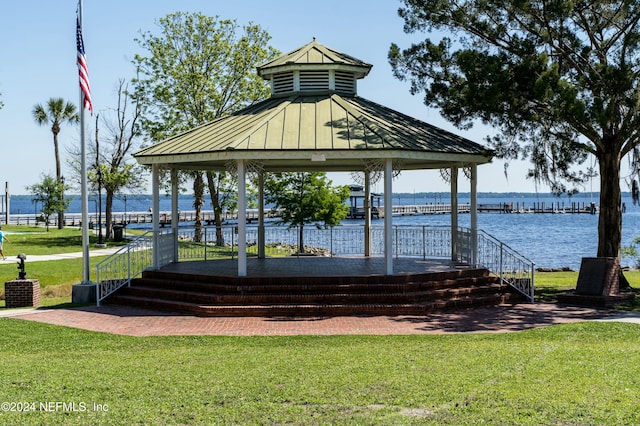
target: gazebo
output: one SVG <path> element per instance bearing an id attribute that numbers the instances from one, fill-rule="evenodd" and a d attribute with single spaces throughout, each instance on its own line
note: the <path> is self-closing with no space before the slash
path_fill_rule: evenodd
<path id="1" fill-rule="evenodd" d="M 392 195 L 394 175 L 403 170 L 439 169 L 448 175 L 451 188 L 451 259 L 457 259 L 458 211 L 457 207 L 458 177 L 461 168 L 470 181 L 471 195 L 471 258 L 475 259 L 477 252 L 477 166 L 491 161 L 492 153 L 479 144 L 361 97 L 357 93 L 357 80 L 366 77 L 372 65 L 314 41 L 258 67 L 257 73 L 270 83 L 272 91 L 270 98 L 227 116 L 195 128 L 142 150 L 134 155 L 138 162 L 152 167 L 154 247 L 154 267 L 177 261 L 177 221 L 172 221 L 173 239 L 170 250 L 160 247 L 159 218 L 160 169 L 169 170 L 172 182 L 172 217 L 178 218 L 177 195 L 177 171 L 185 170 L 235 171 L 238 177 L 238 244 L 237 277 L 247 276 L 246 238 L 246 202 L 245 186 L 248 170 L 257 173 L 260 185 L 258 249 L 259 257 L 264 257 L 264 208 L 262 184 L 264 173 L 289 171 L 359 172 L 364 174 L 365 226 L 365 256 L 369 256 L 370 202 L 370 188 L 372 180 L 381 177 L 384 183 L 384 269 L 380 274 L 392 275 L 394 271 L 392 220 Z"/>

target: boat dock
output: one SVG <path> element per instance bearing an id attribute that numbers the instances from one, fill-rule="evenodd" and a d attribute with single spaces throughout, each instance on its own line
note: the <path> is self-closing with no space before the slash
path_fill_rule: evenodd
<path id="1" fill-rule="evenodd" d="M 565 206 L 564 202 L 553 203 L 550 205 L 544 202 L 536 203 L 527 207 L 524 203 L 515 202 L 508 203 L 485 204 L 479 203 L 476 210 L 480 213 L 533 214 L 598 214 L 598 207 L 593 203 L 590 204 L 574 202 Z M 400 216 L 419 215 L 450 214 L 452 210 L 451 204 L 432 204 L 392 206 L 392 214 Z M 458 214 L 470 213 L 472 206 L 468 203 L 458 204 Z M 376 209 L 376 214 L 380 217 L 384 217 L 384 207 L 382 206 Z"/>

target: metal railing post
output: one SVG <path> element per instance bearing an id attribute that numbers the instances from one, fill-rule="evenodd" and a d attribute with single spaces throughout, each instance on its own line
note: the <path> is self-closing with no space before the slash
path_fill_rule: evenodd
<path id="1" fill-rule="evenodd" d="M 503 272 L 503 244 L 504 243 L 500 242 L 500 253 L 499 272 L 500 281 L 501 285 L 504 281 Z"/>
<path id="2" fill-rule="evenodd" d="M 398 258 L 399 254 L 399 248 L 398 229 L 398 225 L 396 225 L 395 228 L 395 257 Z"/>
<path id="3" fill-rule="evenodd" d="M 333 257 L 333 226 L 331 226 L 330 229 L 330 257 Z"/>
<path id="4" fill-rule="evenodd" d="M 235 228 L 233 228 L 231 234 L 231 259 L 233 260 L 235 257 L 234 253 L 235 241 Z"/>
<path id="5" fill-rule="evenodd" d="M 533 302 L 534 302 L 535 290 L 535 285 L 534 281 L 535 273 L 535 266 L 532 262 L 531 266 L 531 270 L 530 291 L 530 301 Z"/>

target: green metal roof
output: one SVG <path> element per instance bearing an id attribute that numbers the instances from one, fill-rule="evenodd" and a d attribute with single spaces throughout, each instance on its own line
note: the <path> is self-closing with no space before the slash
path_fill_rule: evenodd
<path id="1" fill-rule="evenodd" d="M 334 93 L 310 96 L 299 93 L 288 97 L 274 97 L 223 118 L 218 119 L 137 152 L 134 157 L 142 164 L 160 164 L 172 167 L 199 169 L 224 169 L 227 161 L 240 159 L 261 161 L 265 169 L 274 171 L 295 170 L 354 171 L 362 170 L 366 161 L 391 158 L 400 162 L 403 169 L 421 169 L 449 167 L 453 164 L 489 163 L 492 154 L 482 146 L 469 140 L 358 96 L 344 96 Z"/>
<path id="2" fill-rule="evenodd" d="M 258 73 L 261 77 L 266 78 L 274 73 L 286 71 L 290 69 L 309 69 L 334 68 L 347 69 L 355 72 L 357 78 L 362 78 L 367 75 L 372 67 L 372 65 L 346 54 L 327 47 L 315 41 L 315 40 L 297 49 L 279 57 L 258 67 Z"/>

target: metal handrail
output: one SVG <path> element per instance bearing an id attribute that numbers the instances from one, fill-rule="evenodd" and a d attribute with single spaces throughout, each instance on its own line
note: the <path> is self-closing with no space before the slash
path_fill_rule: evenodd
<path id="1" fill-rule="evenodd" d="M 500 282 L 509 285 L 524 295 L 530 302 L 534 302 L 535 284 L 535 263 L 506 244 L 482 230 L 478 230 L 477 237 L 478 245 L 478 266 L 482 266 L 499 276 Z"/>
<path id="2" fill-rule="evenodd" d="M 141 274 L 143 270 L 147 269 L 153 265 L 152 231 L 147 231 L 96 265 L 96 297 L 97 305 L 100 306 L 100 302 L 117 290 L 125 285 L 130 285 L 131 279 Z"/>
<path id="3" fill-rule="evenodd" d="M 485 268 L 499 277 L 501 283 L 511 286 L 534 302 L 534 269 L 535 263 L 481 229 L 475 232 L 468 228 L 461 228 L 457 231 L 456 248 L 456 260 L 464 264 Z M 98 303 L 122 286 L 129 284 L 132 279 L 153 265 L 152 234 L 150 230 L 97 265 Z M 409 257 L 450 259 L 452 252 L 452 239 L 451 226 L 413 226 L 395 225 L 394 230 L 393 252 L 395 257 Z M 324 229 L 310 226 L 304 228 L 306 245 L 327 249 L 331 256 L 365 254 L 362 235 L 363 227 L 359 225 L 343 225 Z M 194 243 L 189 234 L 182 231 L 174 238 L 173 234 L 163 234 L 158 240 L 161 265 L 172 261 L 173 241 L 178 241 L 178 260 L 207 260 L 209 251 L 215 244 L 216 227 L 205 227 L 202 242 Z M 265 227 L 265 244 L 281 244 L 293 248 L 297 246 L 298 228 L 276 227 Z M 227 255 L 233 259 L 237 254 L 237 227 L 233 225 L 224 225 L 221 230 Z M 371 228 L 371 242 L 370 253 L 374 256 L 384 254 L 383 227 L 375 226 Z M 257 254 L 257 228 L 247 227 L 247 253 Z M 473 250 L 477 243 L 477 251 Z"/>

